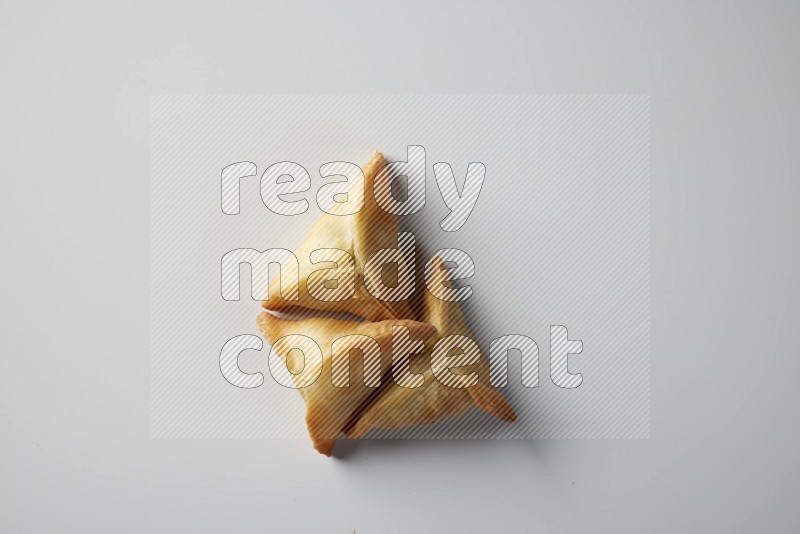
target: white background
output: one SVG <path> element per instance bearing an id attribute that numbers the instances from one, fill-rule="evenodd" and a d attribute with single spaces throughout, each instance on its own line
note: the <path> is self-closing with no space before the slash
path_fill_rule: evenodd
<path id="1" fill-rule="evenodd" d="M 794 338 L 798 318 L 796 195 L 798 190 L 798 3 L 788 2 L 695 2 L 659 3 L 539 2 L 528 5 L 457 3 L 272 4 L 262 2 L 138 2 L 127 7 L 105 3 L 4 3 L 0 18 L 3 94 L 0 110 L 5 177 L 2 181 L 3 286 L 0 409 L 0 529 L 4 532 L 214 532 L 225 531 L 406 532 L 410 531 L 789 532 L 800 524 L 796 377 L 800 370 Z M 632 441 L 370 441 L 358 445 L 339 461 L 312 454 L 303 440 L 150 440 L 148 307 L 149 101 L 151 93 L 631 93 L 652 95 L 652 439 Z"/>

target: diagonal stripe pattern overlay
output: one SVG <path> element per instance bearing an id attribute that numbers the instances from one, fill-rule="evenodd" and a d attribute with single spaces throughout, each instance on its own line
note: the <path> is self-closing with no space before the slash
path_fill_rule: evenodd
<path id="1" fill-rule="evenodd" d="M 316 192 L 338 179 L 319 168 L 330 162 L 364 163 L 375 149 L 383 152 L 388 162 L 412 161 L 414 169 L 424 169 L 425 189 L 407 192 L 425 200 L 400 216 L 403 245 L 415 247 L 417 294 L 425 284 L 425 264 L 438 249 L 460 249 L 474 262 L 474 274 L 455 285 L 473 289 L 461 306 L 485 359 L 494 340 L 509 335 L 523 336 L 526 355 L 539 354 L 536 368 L 516 350 L 508 350 L 507 383 L 501 390 L 517 412 L 517 421 L 510 425 L 476 409 L 430 425 L 394 430 L 372 430 L 366 438 L 648 438 L 650 431 L 650 97 L 643 95 L 385 95 L 228 96 L 158 95 L 151 101 L 151 431 L 153 438 L 305 438 L 304 405 L 299 393 L 278 383 L 269 372 L 270 345 L 251 336 L 231 344 L 242 351 L 237 366 L 219 359 L 223 345 L 240 335 L 259 336 L 255 318 L 263 309 L 250 295 L 259 293 L 265 277 L 253 279 L 246 263 L 240 267 L 238 300 L 225 300 L 221 294 L 235 295 L 235 275 L 221 280 L 221 258 L 234 249 L 294 249 L 320 215 Z M 261 198 L 283 189 L 260 181 L 267 168 L 279 162 L 292 162 L 272 169 L 307 170 L 310 189 L 282 197 L 297 202 L 283 215 L 271 211 Z M 432 166 L 447 163 L 461 193 L 478 197 L 468 220 L 442 224 L 457 198 L 454 190 L 440 191 Z M 551 369 L 551 333 L 558 349 L 581 340 L 581 351 Z M 467 173 L 486 172 L 480 190 L 462 190 Z M 321 277 L 310 284 L 318 299 L 336 295 Z M 354 279 L 340 280 L 338 292 L 350 295 Z M 248 377 L 239 388 L 225 380 L 240 372 Z M 568 383 L 579 387 L 558 387 L 550 374 Z M 331 251 L 319 253 L 322 260 L 337 257 Z M 412 368 L 426 363 L 411 359 Z M 412 144 L 425 150 L 408 152 Z"/>

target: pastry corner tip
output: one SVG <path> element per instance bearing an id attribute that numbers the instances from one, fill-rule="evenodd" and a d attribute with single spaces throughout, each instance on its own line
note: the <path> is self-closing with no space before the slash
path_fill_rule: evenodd
<path id="1" fill-rule="evenodd" d="M 332 457 L 336 442 L 336 440 L 320 440 L 313 443 L 314 449 L 321 454 L 328 457 Z"/>

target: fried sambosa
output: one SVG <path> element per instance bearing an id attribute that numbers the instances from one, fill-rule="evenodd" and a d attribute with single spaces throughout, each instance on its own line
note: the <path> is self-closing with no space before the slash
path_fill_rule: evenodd
<path id="1" fill-rule="evenodd" d="M 373 192 L 376 181 L 391 180 L 386 172 L 379 172 L 386 166 L 382 153 L 376 152 L 364 168 L 364 188 L 357 182 L 348 192 L 347 203 L 334 203 L 317 221 L 295 252 L 299 262 L 299 288 L 294 282 L 288 286 L 297 290 L 287 294 L 298 294 L 299 300 L 284 300 L 281 295 L 279 278 L 275 277 L 270 283 L 268 299 L 261 304 L 270 311 L 291 311 L 301 309 L 352 314 L 370 321 L 378 321 L 395 318 L 413 319 L 413 312 L 405 301 L 388 302 L 376 299 L 367 289 L 364 282 L 364 267 L 369 257 L 378 250 L 398 247 L 398 224 L 395 216 L 381 209 L 375 201 Z M 383 277 L 387 287 L 395 287 L 398 282 L 398 271 L 388 270 Z M 360 205 L 363 200 L 363 207 L 356 213 L 346 215 L 353 205 Z"/>
<path id="2" fill-rule="evenodd" d="M 516 421 L 516 414 L 502 394 L 489 383 L 489 369 L 487 359 L 482 356 L 465 321 L 458 302 L 446 302 L 425 291 L 423 320 L 437 329 L 438 334 L 427 341 L 425 355 L 417 357 L 424 359 L 423 384 L 417 388 L 408 388 L 393 384 L 374 402 L 347 433 L 348 438 L 359 438 L 373 428 L 392 429 L 425 424 L 459 415 L 472 407 L 476 407 L 504 421 L 511 422 Z M 444 264 L 438 256 L 434 261 L 435 266 L 441 274 Z"/>
<path id="3" fill-rule="evenodd" d="M 412 338 L 425 341 L 436 335 L 436 329 L 430 325 L 408 320 L 391 320 L 376 322 L 359 322 L 319 316 L 296 320 L 286 320 L 266 312 L 259 314 L 257 322 L 259 329 L 293 374 L 302 371 L 302 376 L 318 376 L 311 384 L 299 383 L 302 379 L 297 373 L 292 376 L 306 404 L 306 422 L 315 450 L 330 457 L 338 437 L 356 424 L 357 419 L 386 388 L 395 387 L 391 382 L 392 327 L 406 327 Z M 308 368 L 316 363 L 304 355 L 315 349 L 308 338 L 317 344 L 322 352 L 321 368 Z M 292 342 L 284 345 L 280 340 L 286 336 L 293 336 Z"/>

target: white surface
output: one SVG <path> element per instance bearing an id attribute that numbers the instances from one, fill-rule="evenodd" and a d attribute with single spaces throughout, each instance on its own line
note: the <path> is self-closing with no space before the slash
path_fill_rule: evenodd
<path id="1" fill-rule="evenodd" d="M 0 15 L 3 72 L 2 142 L 6 174 L 3 184 L 3 350 L 0 396 L 0 530 L 7 532 L 235 531 L 406 532 L 410 531 L 789 532 L 800 523 L 796 376 L 800 369 L 793 340 L 798 314 L 796 194 L 798 187 L 798 5 L 794 3 L 536 3 L 524 8 L 466 4 L 455 7 L 405 4 L 332 6 L 144 2 L 128 8 L 82 3 L 16 3 Z M 369 442 L 337 462 L 314 455 L 302 441 L 150 441 L 149 433 L 148 274 L 148 100 L 152 92 L 223 93 L 650 93 L 652 97 L 652 438 L 644 441 Z"/>

